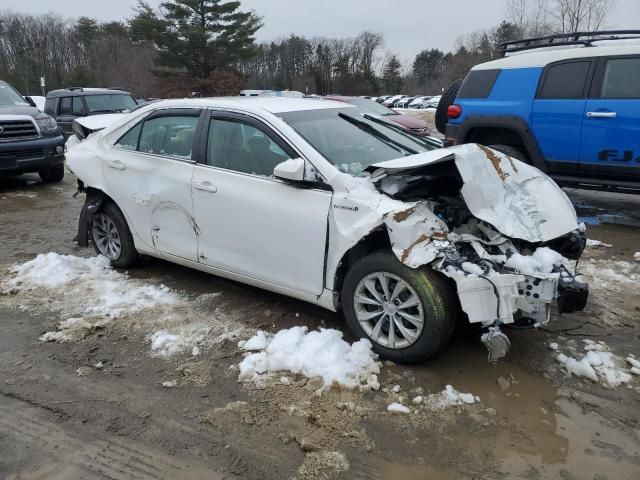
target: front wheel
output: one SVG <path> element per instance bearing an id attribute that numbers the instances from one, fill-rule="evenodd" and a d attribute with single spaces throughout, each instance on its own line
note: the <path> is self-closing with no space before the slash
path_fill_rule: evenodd
<path id="1" fill-rule="evenodd" d="M 377 252 L 364 257 L 353 265 L 347 273 L 342 288 L 343 312 L 350 329 L 357 337 L 369 339 L 373 345 L 373 350 L 383 358 L 400 363 L 410 363 L 428 359 L 437 353 L 449 341 L 454 329 L 457 310 L 452 289 L 444 277 L 428 268 L 410 269 L 389 252 Z"/>
<path id="2" fill-rule="evenodd" d="M 65 168 L 64 163 L 61 163 L 56 165 L 41 169 L 38 173 L 41 179 L 45 183 L 57 183 L 62 181 L 65 173 L 64 168 Z"/>
<path id="3" fill-rule="evenodd" d="M 90 231 L 92 242 L 97 253 L 106 257 L 110 260 L 112 266 L 120 268 L 125 268 L 134 265 L 138 259 L 138 252 L 136 251 L 133 239 L 125 218 L 119 208 L 114 203 L 107 203 L 92 216 Z"/>

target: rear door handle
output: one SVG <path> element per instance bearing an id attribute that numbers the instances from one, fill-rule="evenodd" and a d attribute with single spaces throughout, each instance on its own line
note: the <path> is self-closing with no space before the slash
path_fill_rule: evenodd
<path id="1" fill-rule="evenodd" d="M 589 118 L 616 118 L 617 116 L 617 112 L 587 112 L 586 115 Z"/>
<path id="2" fill-rule="evenodd" d="M 215 193 L 217 192 L 217 188 L 215 186 L 208 182 L 196 182 L 192 184 L 195 189 L 196 189 L 210 193 Z"/>
<path id="3" fill-rule="evenodd" d="M 122 162 L 115 160 L 117 161 L 109 161 L 107 162 L 107 166 L 113 169 L 114 169 L 122 171 L 126 169 L 126 167 Z"/>

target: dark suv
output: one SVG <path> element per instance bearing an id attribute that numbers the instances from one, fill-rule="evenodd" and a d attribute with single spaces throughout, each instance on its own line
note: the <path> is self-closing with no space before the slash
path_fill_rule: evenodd
<path id="1" fill-rule="evenodd" d="M 72 126 L 74 119 L 92 115 L 129 112 L 139 106 L 130 93 L 118 88 L 91 88 L 72 87 L 51 91 L 47 94 L 44 111 L 56 119 L 66 139 L 73 134 Z"/>
<path id="2" fill-rule="evenodd" d="M 18 174 L 37 171 L 44 182 L 60 182 L 64 176 L 64 146 L 65 140 L 55 120 L 48 115 L 38 110 L 30 97 L 23 97 L 8 83 L 0 81 L 0 174 Z"/>

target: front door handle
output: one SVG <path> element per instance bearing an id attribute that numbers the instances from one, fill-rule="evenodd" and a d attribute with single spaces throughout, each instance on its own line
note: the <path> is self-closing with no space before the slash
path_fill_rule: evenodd
<path id="1" fill-rule="evenodd" d="M 617 116 L 617 112 L 587 112 L 586 115 L 589 118 L 616 118 Z"/>
<path id="2" fill-rule="evenodd" d="M 113 169 L 119 170 L 122 171 L 126 169 L 126 166 L 121 162 L 117 160 L 115 161 L 109 161 L 107 162 L 107 166 Z"/>
<path id="3" fill-rule="evenodd" d="M 209 182 L 196 182 L 192 184 L 195 189 L 196 189 L 210 193 L 215 193 L 217 192 L 217 188 Z"/>

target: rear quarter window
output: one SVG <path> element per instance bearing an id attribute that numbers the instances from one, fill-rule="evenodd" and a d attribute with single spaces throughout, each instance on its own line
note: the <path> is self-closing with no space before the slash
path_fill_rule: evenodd
<path id="1" fill-rule="evenodd" d="M 545 99 L 578 99 L 586 97 L 586 91 L 585 87 L 591 66 L 592 60 L 586 61 L 573 61 L 549 66 L 543 74 L 539 91 L 538 98 Z"/>
<path id="2" fill-rule="evenodd" d="M 470 72 L 465 79 L 457 95 L 458 98 L 488 98 L 497 79 L 501 72 L 500 68 L 491 70 L 478 70 Z"/>

